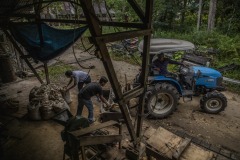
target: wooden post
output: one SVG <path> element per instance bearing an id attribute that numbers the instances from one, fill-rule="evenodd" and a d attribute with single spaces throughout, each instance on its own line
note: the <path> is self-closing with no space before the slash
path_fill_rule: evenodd
<path id="1" fill-rule="evenodd" d="M 50 84 L 50 80 L 49 75 L 47 62 L 44 62 L 44 68 L 46 79 L 47 84 Z"/>

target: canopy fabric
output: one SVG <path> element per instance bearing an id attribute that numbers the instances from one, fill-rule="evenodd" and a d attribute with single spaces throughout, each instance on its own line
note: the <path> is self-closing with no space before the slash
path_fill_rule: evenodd
<path id="1" fill-rule="evenodd" d="M 194 50 L 195 48 L 194 44 L 190 42 L 182 40 L 176 39 L 168 39 L 158 38 L 154 38 L 150 40 L 150 54 L 156 54 L 165 53 L 181 51 Z M 139 44 L 138 49 L 140 52 L 141 54 L 143 51 L 143 46 L 144 40 L 142 40 Z"/>
<path id="2" fill-rule="evenodd" d="M 75 29 L 66 30 L 53 28 L 44 23 L 42 23 L 38 26 L 37 24 L 12 24 L 10 27 L 10 31 L 13 36 L 15 39 L 17 41 L 22 45 L 29 54 L 32 57 L 37 60 L 42 61 L 47 61 L 52 59 L 58 56 L 64 52 L 67 49 L 84 33 L 88 27 L 86 26 Z M 39 33 L 39 27 L 42 31 L 43 43 L 41 43 Z"/>

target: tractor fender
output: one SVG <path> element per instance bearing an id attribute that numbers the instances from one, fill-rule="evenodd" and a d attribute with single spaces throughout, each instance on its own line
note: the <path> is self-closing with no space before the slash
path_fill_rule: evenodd
<path id="1" fill-rule="evenodd" d="M 151 84 L 164 83 L 162 82 L 173 84 L 171 85 L 175 86 L 179 93 L 182 95 L 182 88 L 178 81 L 172 78 L 170 78 L 163 76 L 153 76 L 148 78 L 150 79 L 148 80 L 152 81 Z"/>

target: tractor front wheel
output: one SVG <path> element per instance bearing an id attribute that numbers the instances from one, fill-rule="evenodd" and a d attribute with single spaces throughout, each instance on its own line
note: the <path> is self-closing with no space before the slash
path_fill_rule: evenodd
<path id="1" fill-rule="evenodd" d="M 200 105 L 203 110 L 208 113 L 212 114 L 216 114 L 222 111 L 226 108 L 227 104 L 227 99 L 222 93 L 215 91 L 211 92 L 210 92 L 203 96 L 200 101 Z"/>

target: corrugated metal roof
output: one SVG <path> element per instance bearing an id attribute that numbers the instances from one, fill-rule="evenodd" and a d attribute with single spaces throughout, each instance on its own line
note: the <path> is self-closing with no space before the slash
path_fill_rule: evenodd
<path id="1" fill-rule="evenodd" d="M 25 13 L 32 9 L 33 0 L 0 0 L 0 16 L 10 16 L 14 13 L 19 13 L 19 12 L 23 13 L 23 12 Z"/>
<path id="2" fill-rule="evenodd" d="M 68 4 L 73 3 L 71 4 L 75 4 L 78 2 L 75 0 L 65 0 L 65 3 L 64 0 L 0 0 L 0 25 L 4 25 L 8 23 L 10 21 L 26 21 L 27 18 L 25 17 L 33 17 L 35 12 L 34 11 L 34 5 L 35 5 L 40 1 L 42 4 L 42 9 L 46 7 L 50 6 L 54 3 L 51 2 L 60 2 L 63 4 Z M 101 3 L 93 2 L 93 5 L 95 12 L 97 15 L 102 14 L 105 16 L 108 14 L 107 9 L 105 5 L 105 3 Z M 62 7 L 62 11 L 63 13 L 66 12 L 65 14 L 75 14 L 74 7 L 72 7 L 73 11 L 70 12 L 72 13 L 67 12 L 68 9 Z M 109 12 L 110 14 L 114 14 L 115 12 L 110 9 Z M 82 14 L 81 10 L 78 14 Z M 79 4 L 78 4 L 79 6 L 81 5 Z"/>

